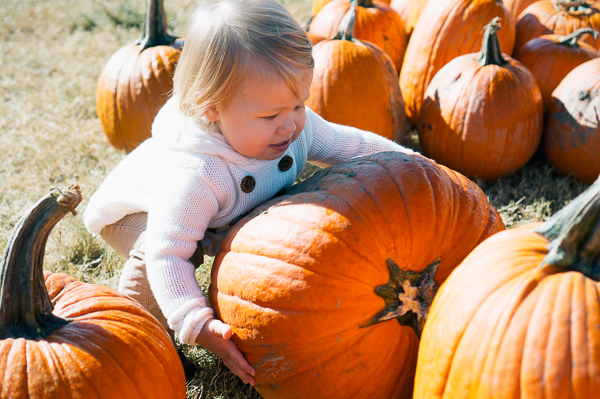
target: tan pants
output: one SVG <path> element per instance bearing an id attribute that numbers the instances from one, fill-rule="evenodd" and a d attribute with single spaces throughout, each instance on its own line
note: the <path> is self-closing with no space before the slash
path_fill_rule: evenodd
<path id="1" fill-rule="evenodd" d="M 174 332 L 169 328 L 166 317 L 162 313 L 152 292 L 147 278 L 145 256 L 145 244 L 147 221 L 147 213 L 137 213 L 128 215 L 115 223 L 104 227 L 100 234 L 107 243 L 120 254 L 128 258 L 124 265 L 119 281 L 118 291 L 136 300 L 156 318 L 174 339 Z M 199 244 L 197 251 L 190 260 L 197 267 L 203 263 L 202 249 Z"/>

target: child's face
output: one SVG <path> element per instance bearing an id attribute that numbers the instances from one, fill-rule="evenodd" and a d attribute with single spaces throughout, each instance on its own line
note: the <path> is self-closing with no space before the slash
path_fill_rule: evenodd
<path id="1" fill-rule="evenodd" d="M 210 122 L 217 122 L 223 135 L 228 142 L 237 152 L 248 157 L 271 160 L 281 157 L 292 142 L 298 138 L 305 125 L 306 117 L 304 104 L 309 94 L 310 85 L 312 81 L 312 71 L 307 71 L 304 75 L 304 83 L 300 89 L 300 98 L 296 96 L 292 90 L 280 76 L 272 76 L 265 78 L 257 77 L 246 79 L 238 91 L 225 107 L 213 107 L 204 114 Z"/>

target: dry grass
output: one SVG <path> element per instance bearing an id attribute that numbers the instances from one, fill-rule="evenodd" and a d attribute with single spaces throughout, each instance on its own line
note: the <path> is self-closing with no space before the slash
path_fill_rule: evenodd
<path id="1" fill-rule="evenodd" d="M 95 86 L 102 67 L 114 52 L 140 35 L 140 22 L 144 7 L 144 0 L 80 0 L 76 2 L 64 0 L 3 0 L 0 5 L 0 129 L 0 248 L 4 247 L 14 224 L 25 210 L 52 187 L 65 187 L 72 183 L 80 184 L 85 199 L 79 208 L 80 212 L 85 209 L 87 200 L 108 173 L 125 156 L 111 148 L 106 141 L 95 113 Z M 508 227 L 531 221 L 544 220 L 581 192 L 587 185 L 559 175 L 552 169 L 542 164 L 531 164 L 512 177 L 492 183 L 479 183 L 501 214 Z M 66 218 L 53 230 L 47 246 L 46 269 L 66 272 L 83 281 L 116 287 L 123 259 L 99 239 L 93 238 L 85 229 L 80 215 Z M 185 351 L 195 360 L 201 370 L 188 390 L 188 398 L 258 398 L 258 394 L 230 373 L 215 356 L 199 348 L 186 347 Z M 172 0 L 165 3 L 171 33 L 182 36 L 192 5 L 192 0 Z M 310 0 L 290 0 L 283 2 L 300 21 L 304 21 L 310 11 Z M 212 258 L 198 270 L 197 278 L 204 289 L 208 286 Z"/>

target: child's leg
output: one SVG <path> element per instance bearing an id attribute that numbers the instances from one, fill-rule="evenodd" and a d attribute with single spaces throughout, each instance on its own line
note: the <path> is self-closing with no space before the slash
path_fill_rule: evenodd
<path id="1" fill-rule="evenodd" d="M 100 234 L 107 243 L 122 255 L 128 258 L 124 265 L 120 278 L 118 291 L 136 300 L 157 319 L 173 338 L 173 332 L 169 329 L 167 321 L 161 311 L 151 290 L 147 277 L 146 270 L 144 246 L 145 240 L 145 233 L 147 222 L 147 213 L 135 213 L 127 216 L 115 223 L 107 226 L 102 230 Z"/>

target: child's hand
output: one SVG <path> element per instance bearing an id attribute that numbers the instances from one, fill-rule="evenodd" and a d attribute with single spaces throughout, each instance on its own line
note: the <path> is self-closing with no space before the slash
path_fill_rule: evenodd
<path id="1" fill-rule="evenodd" d="M 196 338 L 196 343 L 218 355 L 224 362 L 227 367 L 234 373 L 241 378 L 244 383 L 249 383 L 254 387 L 255 381 L 253 377 L 256 374 L 254 368 L 250 365 L 236 346 L 230 339 L 232 335 L 232 331 L 229 325 L 225 324 L 218 320 L 214 319 L 210 319 L 204 325 L 201 331 Z"/>

